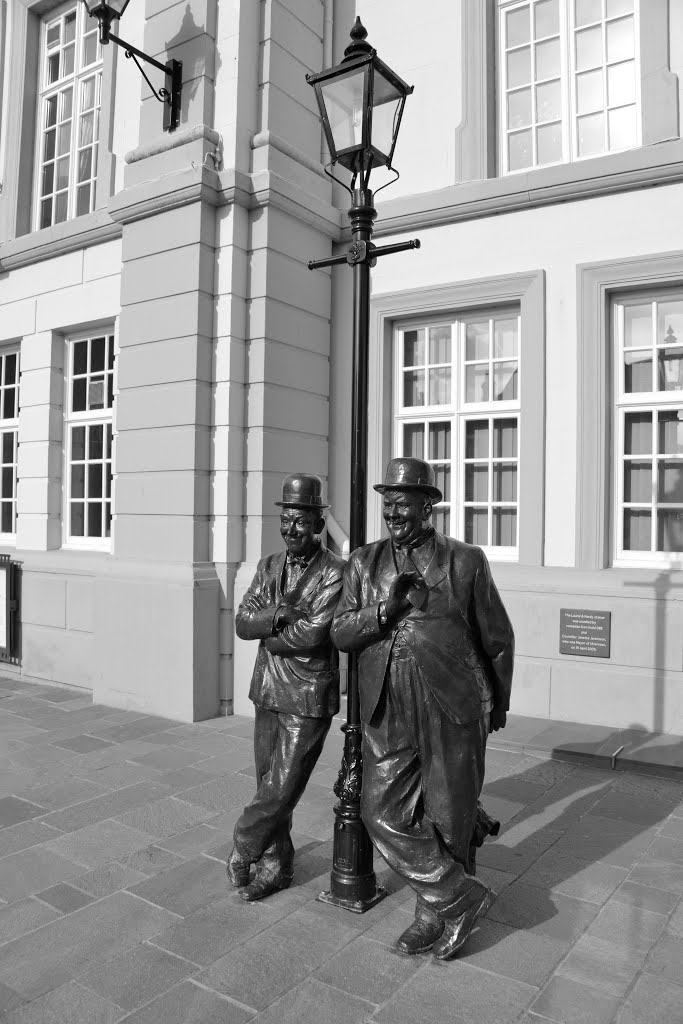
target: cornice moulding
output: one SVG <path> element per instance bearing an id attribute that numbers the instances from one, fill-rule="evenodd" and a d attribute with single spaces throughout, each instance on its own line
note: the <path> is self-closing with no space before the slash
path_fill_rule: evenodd
<path id="1" fill-rule="evenodd" d="M 114 222 L 106 210 L 99 210 L 91 214 L 62 223 L 62 224 L 24 235 L 0 245 L 0 273 L 6 272 L 39 262 L 80 249 L 89 248 L 120 237 L 122 232 L 120 225 Z"/>

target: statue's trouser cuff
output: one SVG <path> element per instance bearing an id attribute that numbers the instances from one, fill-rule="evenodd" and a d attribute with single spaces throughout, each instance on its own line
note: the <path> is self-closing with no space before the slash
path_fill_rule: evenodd
<path id="1" fill-rule="evenodd" d="M 418 893 L 418 915 L 456 917 L 480 900 L 488 888 L 468 872 L 472 859 L 472 841 L 477 822 L 478 800 L 483 783 L 488 716 L 462 726 L 448 719 L 426 684 L 412 655 L 404 649 L 392 655 L 378 704 L 371 721 L 363 726 L 363 777 L 362 816 L 371 839 L 388 864 Z"/>
<path id="2" fill-rule="evenodd" d="M 257 705 L 254 734 L 254 749 L 257 785 L 257 792 L 236 823 L 234 831 L 234 843 L 240 854 L 253 863 L 259 861 L 259 873 L 291 878 L 294 858 L 294 848 L 290 837 L 293 811 L 302 795 L 320 754 L 331 723 L 331 718 L 305 718 L 269 710 Z"/>

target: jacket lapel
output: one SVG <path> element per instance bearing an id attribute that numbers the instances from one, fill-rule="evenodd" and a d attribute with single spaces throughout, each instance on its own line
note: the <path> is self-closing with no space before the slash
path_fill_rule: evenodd
<path id="1" fill-rule="evenodd" d="M 448 553 L 446 545 L 443 542 L 440 535 L 437 532 L 434 536 L 435 543 L 433 556 L 426 570 L 423 575 L 429 589 L 433 589 L 441 583 L 447 575 L 448 567 Z"/>

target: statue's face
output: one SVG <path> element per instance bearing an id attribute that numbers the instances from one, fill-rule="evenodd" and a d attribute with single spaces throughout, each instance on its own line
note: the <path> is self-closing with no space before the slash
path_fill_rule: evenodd
<path id="1" fill-rule="evenodd" d="M 295 557 L 305 557 L 314 549 L 316 534 L 322 532 L 324 521 L 318 512 L 309 510 L 292 508 L 283 508 L 280 517 L 280 531 L 286 545 L 289 554 Z"/>
<path id="2" fill-rule="evenodd" d="M 393 542 L 398 545 L 406 544 L 415 540 L 424 532 L 431 513 L 431 502 L 426 494 L 419 492 L 409 492 L 398 490 L 389 490 L 383 494 L 383 516 L 390 536 Z"/>

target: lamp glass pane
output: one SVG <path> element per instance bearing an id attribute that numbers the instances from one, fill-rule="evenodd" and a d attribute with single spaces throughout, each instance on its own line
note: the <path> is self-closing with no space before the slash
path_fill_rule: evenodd
<path id="1" fill-rule="evenodd" d="M 337 153 L 356 146 L 363 146 L 363 106 L 365 67 L 321 84 L 320 89 L 332 136 L 334 148 Z"/>
<path id="2" fill-rule="evenodd" d="M 374 77 L 373 104 L 371 130 L 371 144 L 381 153 L 389 159 L 392 152 L 403 97 L 400 91 L 379 70 L 375 70 Z"/>

